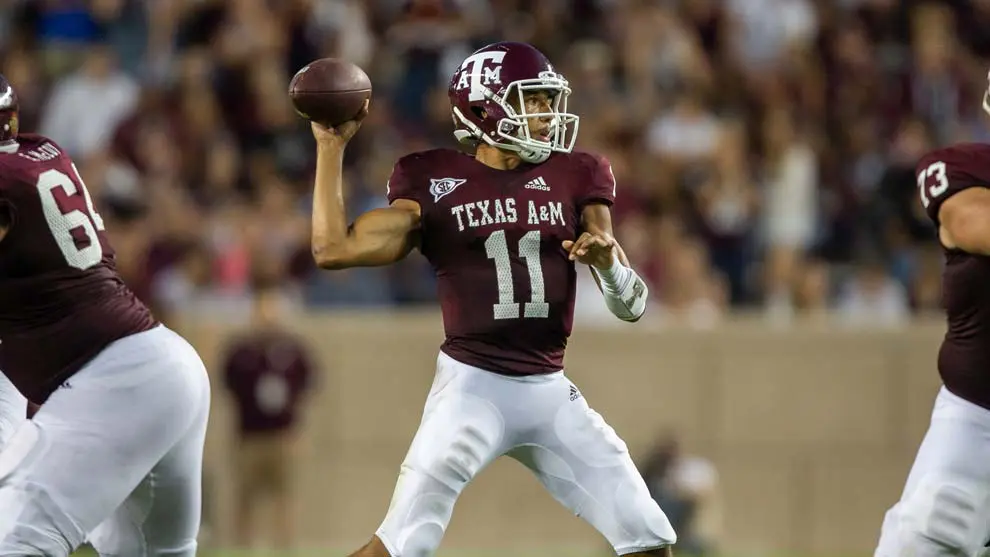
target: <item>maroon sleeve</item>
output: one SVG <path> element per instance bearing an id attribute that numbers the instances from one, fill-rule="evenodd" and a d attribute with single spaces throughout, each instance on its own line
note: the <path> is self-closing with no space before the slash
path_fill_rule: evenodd
<path id="1" fill-rule="evenodd" d="M 933 222 L 937 224 L 940 207 L 945 201 L 961 191 L 974 187 L 990 187 L 990 173 L 985 166 L 980 164 L 980 159 L 986 157 L 986 152 L 981 153 L 967 146 L 958 146 L 931 152 L 924 156 L 919 162 L 916 168 L 917 191 L 922 205 Z"/>
<path id="2" fill-rule="evenodd" d="M 582 209 L 586 204 L 601 203 L 610 206 L 615 202 L 616 184 L 610 163 L 606 157 L 599 155 L 583 154 L 583 165 L 586 171 L 586 177 L 583 190 L 577 206 Z"/>
<path id="3" fill-rule="evenodd" d="M 398 160 L 394 166 L 392 173 L 386 185 L 386 193 L 389 204 L 398 199 L 407 199 L 419 202 L 420 200 L 419 193 L 414 186 L 408 171 L 408 156 Z"/>

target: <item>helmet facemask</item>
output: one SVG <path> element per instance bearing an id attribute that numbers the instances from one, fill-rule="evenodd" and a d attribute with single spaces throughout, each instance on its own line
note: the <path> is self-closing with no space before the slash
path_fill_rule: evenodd
<path id="1" fill-rule="evenodd" d="M 459 140 L 480 139 L 490 145 L 518 153 L 521 159 L 529 163 L 543 163 L 553 152 L 570 153 L 574 147 L 579 126 L 579 116 L 567 112 L 567 103 L 571 90 L 566 79 L 554 72 L 540 72 L 537 78 L 513 81 L 506 86 L 501 96 L 486 87 L 484 91 L 486 100 L 497 105 L 504 114 L 498 121 L 496 128 L 498 139 L 493 138 L 472 123 L 454 106 L 453 116 L 473 132 L 455 133 Z M 545 92 L 550 96 L 550 111 L 531 113 L 526 112 L 525 94 L 538 91 Z M 530 119 L 544 120 L 550 118 L 548 138 L 544 140 L 533 136 L 530 130 Z"/>

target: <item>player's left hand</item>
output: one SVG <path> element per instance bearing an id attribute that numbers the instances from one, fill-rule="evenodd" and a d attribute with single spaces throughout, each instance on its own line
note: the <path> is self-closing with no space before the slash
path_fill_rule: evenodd
<path id="1" fill-rule="evenodd" d="M 569 259 L 604 270 L 612 266 L 614 254 L 615 240 L 611 235 L 585 232 L 575 241 L 565 240 L 561 245 L 569 253 Z"/>

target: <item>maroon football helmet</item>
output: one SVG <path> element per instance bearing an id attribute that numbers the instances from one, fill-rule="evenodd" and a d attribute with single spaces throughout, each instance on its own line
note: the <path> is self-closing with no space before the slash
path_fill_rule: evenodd
<path id="1" fill-rule="evenodd" d="M 566 79 L 554 70 L 545 55 L 529 44 L 513 42 L 500 42 L 483 47 L 466 58 L 454 73 L 448 89 L 455 129 L 454 134 L 459 142 L 475 144 L 483 142 L 496 147 L 517 152 L 522 159 L 531 163 L 540 163 L 546 160 L 552 152 L 571 152 L 577 136 L 579 117 L 567 112 L 567 100 L 571 90 Z M 551 97 L 551 113 L 527 113 L 523 99 L 525 94 L 533 91 L 546 91 Z M 530 118 L 549 118 L 551 122 L 550 136 L 546 141 L 531 136 L 528 123 Z M 512 95 L 516 95 L 518 110 L 511 104 Z"/>
<path id="2" fill-rule="evenodd" d="M 19 107 L 17 95 L 13 88 L 4 77 L 0 74 L 0 145 L 11 143 L 16 139 L 18 132 L 18 111 Z"/>

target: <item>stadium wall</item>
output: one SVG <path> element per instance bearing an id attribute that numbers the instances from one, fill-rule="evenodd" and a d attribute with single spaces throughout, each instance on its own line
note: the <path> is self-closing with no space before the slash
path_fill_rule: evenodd
<path id="1" fill-rule="evenodd" d="M 568 354 L 569 373 L 591 403 L 626 440 L 635 459 L 644 459 L 659 434 L 672 429 L 680 434 L 688 451 L 711 458 L 719 470 L 724 512 L 724 547 L 736 554 L 774 552 L 807 555 L 862 555 L 871 553 L 885 509 L 896 500 L 916 448 L 925 430 L 938 382 L 934 361 L 944 325 L 936 320 L 889 332 L 845 331 L 817 324 L 770 330 L 760 322 L 741 319 L 713 331 L 662 330 L 641 326 L 575 331 Z M 300 532 L 306 544 L 354 545 L 366 539 L 377 527 L 387 507 L 399 465 L 418 423 L 442 335 L 439 316 L 431 313 L 309 315 L 296 319 L 293 325 L 310 343 L 324 370 L 316 393 L 306 409 L 299 454 Z M 513 548 L 603 546 L 596 533 L 555 504 L 523 467 L 503 458 L 469 487 L 458 506 L 444 547 Z M 235 326 L 195 318 L 176 326 L 196 344 L 214 375 L 214 407 L 207 459 L 211 510 L 217 517 L 230 517 L 232 414 L 217 368 L 224 341 Z M 228 523 L 216 524 L 222 539 L 230 532 Z"/>

